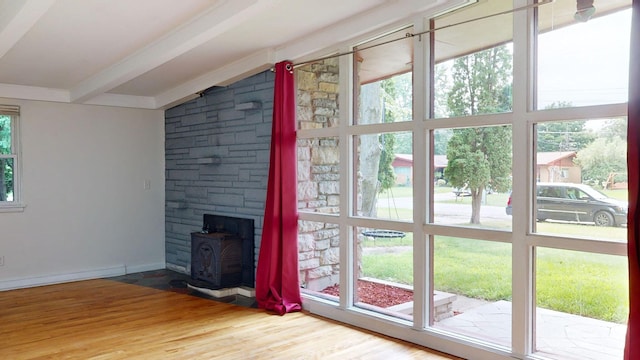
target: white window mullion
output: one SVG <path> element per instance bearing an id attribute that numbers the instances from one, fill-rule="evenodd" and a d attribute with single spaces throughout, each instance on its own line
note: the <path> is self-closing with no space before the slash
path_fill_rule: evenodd
<path id="1" fill-rule="evenodd" d="M 353 229 L 348 223 L 348 219 L 353 213 L 354 202 L 352 195 L 354 188 L 353 139 L 348 129 L 353 122 L 353 60 L 352 56 L 341 56 L 339 60 L 339 103 L 341 107 L 338 127 L 339 131 L 340 180 L 340 213 L 339 217 L 340 255 L 340 307 L 344 309 L 353 306 L 354 290 L 354 271 L 355 253 Z M 352 49 L 342 49 L 346 52 Z"/>
<path id="2" fill-rule="evenodd" d="M 413 160 L 424 159 L 424 161 L 413 161 L 413 169 L 413 232 L 414 312 L 413 316 L 414 328 L 421 329 L 428 327 L 431 322 L 431 304 L 433 297 L 428 295 L 433 293 L 430 272 L 431 255 L 429 251 L 430 247 L 424 233 L 423 224 L 426 218 L 426 209 L 429 202 L 429 188 L 427 171 L 430 167 L 432 157 L 428 152 L 426 135 L 423 124 L 428 115 L 428 90 L 427 75 L 429 71 L 429 34 L 414 38 L 413 45 L 414 49 L 413 78 L 413 119 L 412 123 L 413 141 Z M 420 19 L 414 22 L 414 28 L 421 31 L 427 30 L 430 20 Z"/>
<path id="3" fill-rule="evenodd" d="M 528 206 L 531 196 L 530 187 L 532 163 L 532 153 L 533 149 L 532 132 L 524 115 L 528 112 L 533 94 L 533 74 L 531 64 L 534 64 L 532 17 L 533 10 L 528 10 L 513 13 L 513 47 L 514 51 L 513 66 L 513 109 L 512 132 L 512 169 L 513 183 L 512 200 L 513 204 L 512 229 L 512 350 L 515 355 L 525 356 L 533 351 L 533 316 L 534 298 L 533 260 L 532 247 L 528 244 L 526 236 L 529 230 Z M 514 0 L 513 7 L 527 6 L 528 0 Z M 527 139 L 522 141 L 515 139 Z"/>

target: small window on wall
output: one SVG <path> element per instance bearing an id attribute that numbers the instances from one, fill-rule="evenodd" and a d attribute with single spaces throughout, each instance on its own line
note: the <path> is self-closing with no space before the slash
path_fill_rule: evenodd
<path id="1" fill-rule="evenodd" d="M 0 211 L 17 210 L 21 210 L 19 186 L 18 137 L 18 122 L 19 108 L 15 106 L 0 105 Z"/>
<path id="2" fill-rule="evenodd" d="M 562 168 L 561 171 L 561 176 L 564 180 L 565 179 L 569 177 L 569 169 L 567 168 Z"/>

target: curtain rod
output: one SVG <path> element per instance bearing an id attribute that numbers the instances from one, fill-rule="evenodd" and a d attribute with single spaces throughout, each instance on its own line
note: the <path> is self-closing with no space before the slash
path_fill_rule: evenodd
<path id="1" fill-rule="evenodd" d="M 354 53 L 398 41 L 417 36 L 419 36 L 433 32 L 438 30 L 442 30 L 447 28 L 481 20 L 497 16 L 504 15 L 527 9 L 540 7 L 540 6 L 555 2 L 555 0 L 541 0 L 540 2 L 519 7 L 512 9 L 467 20 L 431 29 L 417 33 L 406 33 L 405 37 L 390 40 L 377 44 L 376 44 L 350 51 L 326 56 L 298 63 L 293 64 L 293 69 L 306 65 L 317 62 L 337 57 L 354 54 Z M 275 71 L 275 69 L 271 67 L 271 71 Z"/>

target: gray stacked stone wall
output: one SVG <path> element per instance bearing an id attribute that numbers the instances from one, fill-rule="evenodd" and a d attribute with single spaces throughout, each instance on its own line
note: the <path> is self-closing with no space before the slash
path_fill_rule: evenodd
<path id="1" fill-rule="evenodd" d="M 165 111 L 166 211 L 165 225 L 166 231 L 166 267 L 185 273 L 190 273 L 190 233 L 201 230 L 204 213 L 254 219 L 255 229 L 255 251 L 256 261 L 262 232 L 268 175 L 273 101 L 274 74 L 267 71 L 228 86 L 209 89 L 198 98 Z"/>
<path id="2" fill-rule="evenodd" d="M 339 212 L 339 146 L 337 138 L 319 138 L 315 139 L 299 139 L 297 144 L 298 148 L 298 206 L 299 210 L 335 214 Z M 339 71 L 337 59 L 331 59 L 301 67 L 296 70 L 297 98 L 297 118 L 300 129 L 312 129 L 337 126 L 339 117 L 338 94 L 338 75 Z M 300 221 L 298 242 L 299 248 L 299 265 L 301 286 L 314 291 L 320 291 L 339 282 L 339 232 L 337 224 Z"/>

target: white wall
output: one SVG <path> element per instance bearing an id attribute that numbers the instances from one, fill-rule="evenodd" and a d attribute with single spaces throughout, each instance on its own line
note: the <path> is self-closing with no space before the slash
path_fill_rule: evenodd
<path id="1" fill-rule="evenodd" d="M 20 105 L 21 109 L 21 134 L 23 199 L 26 207 L 22 213 L 0 213 L 0 256 L 4 256 L 4 265 L 0 267 L 0 290 L 87 278 L 100 277 L 165 267 L 164 245 L 164 112 L 160 110 L 146 110 L 5 99 L 0 98 L 0 103 Z M 150 180 L 150 190 L 144 189 L 144 180 Z"/>

